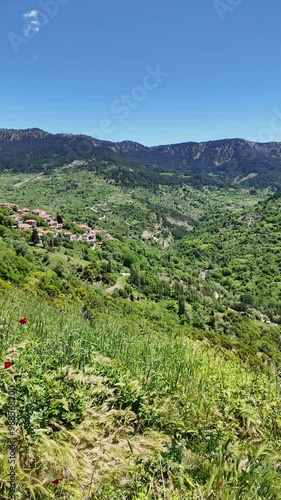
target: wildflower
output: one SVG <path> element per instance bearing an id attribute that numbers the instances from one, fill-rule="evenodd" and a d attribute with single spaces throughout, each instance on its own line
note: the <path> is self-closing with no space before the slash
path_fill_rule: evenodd
<path id="1" fill-rule="evenodd" d="M 21 324 L 26 324 L 28 320 L 27 318 L 22 318 L 24 319 L 20 319 L 19 322 Z"/>
<path id="2" fill-rule="evenodd" d="M 7 369 L 11 367 L 12 365 L 12 363 L 10 362 L 5 362 L 4 365 L 4 369 Z"/>
<path id="3" fill-rule="evenodd" d="M 57 479 L 53 481 L 52 480 L 52 484 L 56 485 L 60 482 L 64 480 L 64 477 Z"/>

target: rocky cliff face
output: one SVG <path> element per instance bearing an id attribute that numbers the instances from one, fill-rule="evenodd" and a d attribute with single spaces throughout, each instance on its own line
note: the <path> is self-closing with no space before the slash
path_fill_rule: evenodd
<path id="1" fill-rule="evenodd" d="M 206 176 L 216 176 L 220 185 L 243 182 L 247 185 L 258 187 L 275 186 L 281 189 L 281 143 L 257 143 L 240 139 L 223 140 L 198 143 L 191 142 L 179 144 L 151 147 L 142 147 L 129 144 L 117 143 L 114 147 L 117 152 L 123 156 L 131 158 L 146 164 L 158 166 L 165 169 L 174 170 L 189 175 L 198 175 L 203 176 L 206 182 Z"/>
<path id="2" fill-rule="evenodd" d="M 213 141 L 198 143 L 192 142 L 172 145 L 158 146 L 149 148 L 129 142 L 115 144 L 115 150 L 122 154 L 129 154 L 137 157 L 138 153 L 145 157 L 154 158 L 156 162 L 168 157 L 175 160 L 177 164 L 186 163 L 204 162 L 214 166 L 221 166 L 232 161 L 243 161 L 243 159 L 260 158 L 266 158 L 270 159 L 274 158 L 281 159 L 281 143 L 272 143 L 264 144 L 256 143 L 239 139 L 231 139 L 229 140 Z"/>
<path id="3" fill-rule="evenodd" d="M 28 139 L 39 139 L 47 137 L 52 135 L 40 129 L 36 128 L 31 128 L 33 129 L 0 129 L 0 140 L 3 141 L 14 141 Z"/>

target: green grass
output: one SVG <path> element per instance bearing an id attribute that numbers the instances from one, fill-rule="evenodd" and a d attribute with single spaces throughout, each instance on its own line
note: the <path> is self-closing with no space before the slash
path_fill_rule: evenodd
<path id="1" fill-rule="evenodd" d="M 0 498 L 7 499 L 9 477 L 7 419 L 9 383 L 15 384 L 18 398 L 18 498 L 23 499 L 163 500 L 278 500 L 281 496 L 280 463 L 280 347 L 280 202 L 278 198 L 266 201 L 270 191 L 206 188 L 200 191 L 188 186 L 161 186 L 151 189 L 124 187 L 83 168 L 66 167 L 35 179 L 28 174 L 1 174 L 0 199 L 60 214 L 69 220 L 88 222 L 117 236 L 118 241 L 104 243 L 93 251 L 86 244 L 61 241 L 55 247 L 46 241 L 43 248 L 31 247 L 27 236 L 10 228 L 6 210 L 0 210 L 0 341 L 1 365 L 7 360 L 15 362 L 11 370 L 0 370 Z M 182 232 L 167 223 L 167 218 L 193 223 L 194 231 Z M 158 243 L 141 242 L 141 235 L 145 229 L 158 237 Z M 277 325 L 264 325 L 260 312 L 266 312 Z M 165 251 L 159 241 L 172 235 L 175 239 Z M 67 480 L 55 488 L 50 481 L 64 475 Z M 26 316 L 29 320 L 26 326 L 19 326 L 18 319 Z M 179 317 L 179 298 L 187 312 Z M 115 283 L 120 289 L 111 290 Z"/>
<path id="2" fill-rule="evenodd" d="M 93 220 L 98 227 L 140 238 L 143 230 L 152 229 L 156 221 L 155 213 L 174 217 L 179 220 L 194 220 L 199 221 L 204 218 L 206 214 L 215 213 L 224 213 L 226 209 L 240 211 L 255 204 L 266 196 L 267 190 L 259 191 L 255 194 L 249 194 L 249 190 L 221 189 L 205 188 L 201 191 L 188 187 L 180 187 L 160 186 L 158 191 L 153 192 L 148 189 L 138 188 L 125 188 L 121 185 L 117 185 L 82 167 L 72 167 L 63 167 L 56 170 L 20 187 L 16 184 L 27 181 L 35 176 L 28 174 L 1 173 L 0 194 L 0 199 L 17 203 L 21 206 L 26 206 L 32 208 L 42 208 L 54 214 L 59 213 L 69 219 L 82 221 Z M 130 227 L 133 222 L 139 222 L 135 229 Z M 97 220 L 105 214 L 107 220 Z M 97 213 L 91 211 L 92 206 L 96 209 Z"/>
<path id="3" fill-rule="evenodd" d="M 270 376 L 252 372 L 245 368 L 234 354 L 224 355 L 204 342 L 191 341 L 182 328 L 161 327 L 161 319 L 149 304 L 141 306 L 139 314 L 133 314 L 129 305 L 127 314 L 106 310 L 97 312 L 93 306 L 91 323 L 84 320 L 78 306 L 74 308 L 39 302 L 37 297 L 26 296 L 10 291 L 2 295 L 0 307 L 2 328 L 1 359 L 14 361 L 13 369 L 2 373 L 1 419 L 0 492 L 7 499 L 8 460 L 8 440 L 5 414 L 9 384 L 15 383 L 18 397 L 19 429 L 19 468 L 18 481 L 21 498 L 53 498 L 51 481 L 65 473 L 67 477 L 61 499 L 87 498 L 93 472 L 95 478 L 91 494 L 93 499 L 136 499 L 147 498 L 190 499 L 194 498 L 239 499 L 279 499 L 281 494 L 280 467 L 280 382 L 274 371 Z M 27 326 L 18 325 L 17 320 L 25 315 L 29 318 Z M 118 467 L 119 475 L 114 474 L 114 467 Z"/>

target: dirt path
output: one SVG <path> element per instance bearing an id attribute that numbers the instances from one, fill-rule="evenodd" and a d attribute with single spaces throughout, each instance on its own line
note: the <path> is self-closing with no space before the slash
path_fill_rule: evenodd
<path id="1" fill-rule="evenodd" d="M 116 290 L 121 289 L 123 289 L 123 285 L 119 284 L 121 283 L 117 283 L 111 287 L 107 288 L 106 291 L 108 293 L 112 293 Z"/>
<path id="2" fill-rule="evenodd" d="M 25 180 L 19 183 L 15 184 L 16 185 L 13 187 L 19 188 L 17 187 L 22 187 L 22 186 L 34 181 L 40 179 L 40 178 L 43 174 L 45 172 L 41 172 L 41 173 L 31 178 Z"/>
<path id="3" fill-rule="evenodd" d="M 117 283 L 114 285 L 106 289 L 107 294 L 108 293 L 112 293 L 116 290 L 121 289 L 123 289 L 127 281 L 126 279 L 129 275 L 130 277 L 130 273 L 121 273 L 120 277 L 117 279 Z"/>
<path id="4" fill-rule="evenodd" d="M 207 274 L 206 270 L 202 269 L 201 269 L 199 274 L 199 278 L 203 280 L 206 280 Z"/>

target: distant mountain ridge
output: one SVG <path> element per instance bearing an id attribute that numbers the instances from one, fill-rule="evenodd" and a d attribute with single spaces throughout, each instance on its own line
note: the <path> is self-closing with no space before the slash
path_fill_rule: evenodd
<path id="1" fill-rule="evenodd" d="M 0 129 L 0 169 L 6 169 L 27 170 L 31 164 L 33 171 L 36 163 L 40 166 L 51 163 L 57 164 L 62 162 L 95 157 L 114 160 L 118 157 L 128 158 L 142 164 L 160 167 L 164 170 L 176 171 L 186 175 L 196 175 L 203 176 L 207 183 L 208 175 L 217 178 L 219 183 L 235 184 L 244 183 L 256 187 L 276 186 L 281 188 L 281 143 L 258 143 L 240 139 L 225 139 L 198 143 L 194 142 L 148 147 L 132 141 L 112 142 L 99 140 L 85 135 L 67 134 L 52 134 L 36 128 L 22 130 L 12 129 Z"/>

